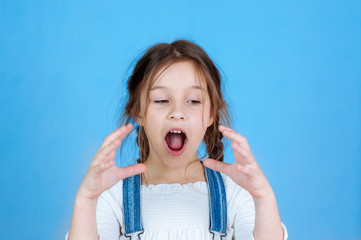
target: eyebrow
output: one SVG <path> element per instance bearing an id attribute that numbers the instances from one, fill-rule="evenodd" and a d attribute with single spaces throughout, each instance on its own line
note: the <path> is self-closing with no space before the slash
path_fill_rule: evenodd
<path id="1" fill-rule="evenodd" d="M 155 86 L 151 88 L 150 91 L 152 91 L 158 89 L 165 89 L 166 91 L 167 87 L 163 86 Z M 198 89 L 202 91 L 206 92 L 206 90 L 200 86 L 195 85 L 188 88 L 197 89 Z"/>

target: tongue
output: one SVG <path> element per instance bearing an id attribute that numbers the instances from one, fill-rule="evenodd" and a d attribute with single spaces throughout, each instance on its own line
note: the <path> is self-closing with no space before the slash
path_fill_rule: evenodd
<path id="1" fill-rule="evenodd" d="M 183 139 L 181 135 L 181 134 L 174 133 L 171 133 L 167 134 L 167 143 L 170 149 L 171 148 L 173 150 L 180 150 L 183 146 Z"/>

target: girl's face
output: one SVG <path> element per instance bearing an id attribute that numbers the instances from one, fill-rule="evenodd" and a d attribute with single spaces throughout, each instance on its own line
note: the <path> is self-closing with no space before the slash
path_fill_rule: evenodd
<path id="1" fill-rule="evenodd" d="M 175 63 L 170 66 L 160 75 L 151 88 L 149 95 L 149 104 L 145 118 L 144 127 L 148 140 L 150 150 L 148 160 L 153 161 L 161 160 L 166 166 L 175 168 L 182 167 L 188 162 L 197 158 L 197 150 L 204 136 L 206 129 L 212 124 L 213 119 L 210 115 L 210 100 L 207 91 L 206 83 L 202 78 L 202 81 L 197 81 L 197 73 L 192 62 L 185 61 Z M 172 134 L 171 130 L 178 131 Z"/>

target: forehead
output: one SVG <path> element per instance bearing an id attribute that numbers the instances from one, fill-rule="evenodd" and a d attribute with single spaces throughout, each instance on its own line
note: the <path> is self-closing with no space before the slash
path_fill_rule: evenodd
<path id="1" fill-rule="evenodd" d="M 189 88 L 204 90 L 206 90 L 206 82 L 204 78 L 200 72 L 198 72 L 193 62 L 189 61 L 178 62 L 174 63 L 167 67 L 163 67 L 159 70 L 157 74 L 154 82 L 151 89 L 169 89 L 178 90 Z"/>

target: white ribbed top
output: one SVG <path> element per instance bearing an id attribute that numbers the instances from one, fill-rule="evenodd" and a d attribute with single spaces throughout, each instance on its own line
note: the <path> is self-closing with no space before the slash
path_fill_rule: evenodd
<path id="1" fill-rule="evenodd" d="M 207 226 L 209 221 L 208 218 L 208 195 L 207 182 L 198 182 L 181 185 L 182 184 L 167 184 L 149 185 L 148 187 L 144 185 L 141 186 L 141 211 L 144 216 L 143 219 L 144 228 L 160 228 L 186 226 L 189 227 L 197 225 L 202 226 L 202 225 Z"/>
<path id="2" fill-rule="evenodd" d="M 212 239 L 212 234 L 208 231 L 209 226 L 208 189 L 207 182 L 199 182 L 184 184 L 175 183 L 171 184 L 141 185 L 141 207 L 144 232 L 141 236 L 141 240 L 195 240 Z M 227 220 L 227 236 L 222 240 L 249 240 L 253 239 L 253 233 L 255 213 L 253 198 L 248 192 L 239 186 L 231 179 L 227 175 L 222 174 L 226 190 L 228 215 Z M 101 194 L 98 200 L 97 207 L 97 221 L 98 231 L 101 240 L 120 240 L 130 239 L 123 235 L 122 231 L 124 226 L 122 193 L 123 181 L 119 181 L 116 185 Z M 288 238 L 286 227 L 283 225 L 285 234 L 284 240 Z M 68 233 L 65 238 L 67 240 Z"/>

